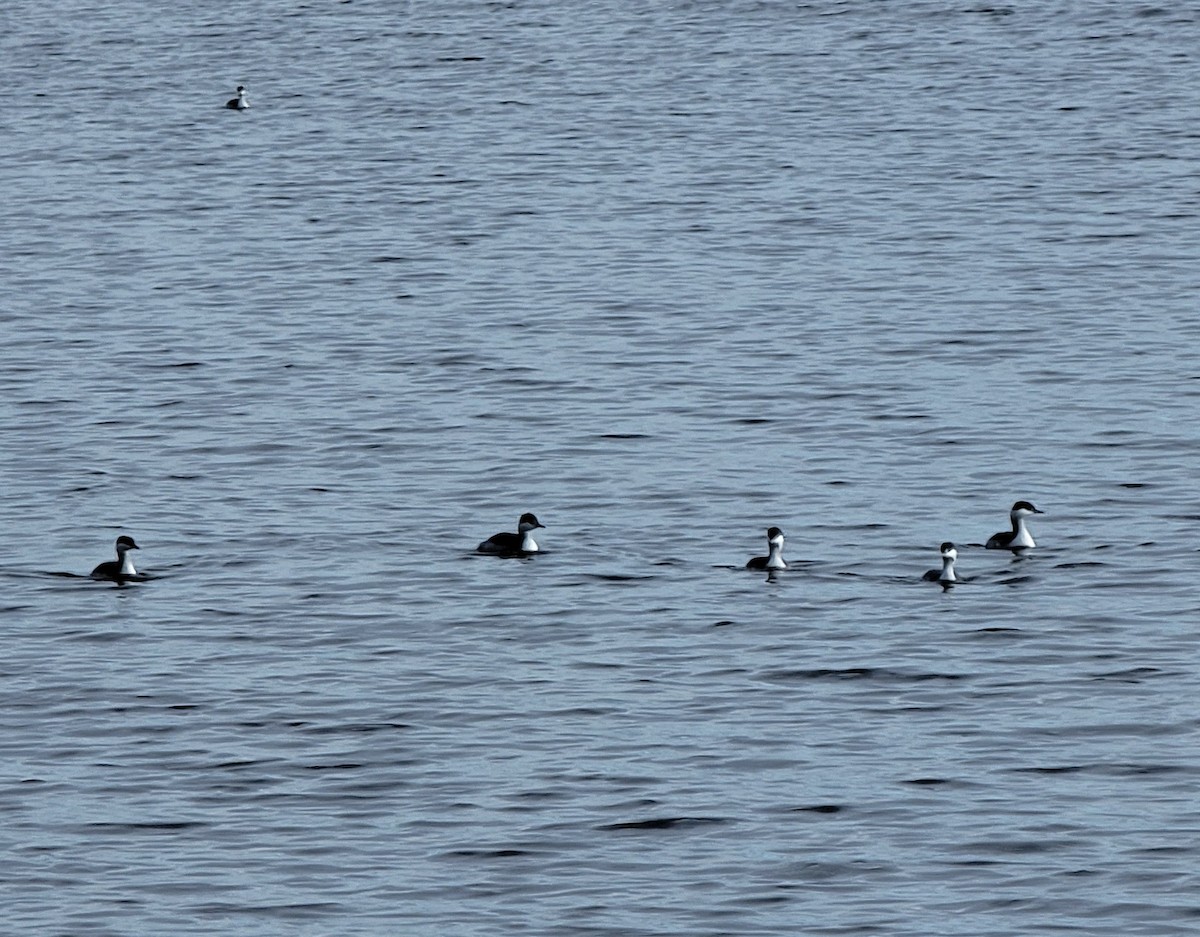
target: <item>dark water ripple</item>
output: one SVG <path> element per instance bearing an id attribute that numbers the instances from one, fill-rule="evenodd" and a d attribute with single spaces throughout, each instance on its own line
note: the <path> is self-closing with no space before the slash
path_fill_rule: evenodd
<path id="1" fill-rule="evenodd" d="M 158 11 L 60 0 L 12 12 L 0 38 L 0 74 L 11 92 L 0 172 L 9 223 L 0 235 L 6 295 L 0 393 L 7 594 L 0 608 L 0 782 L 6 923 L 16 933 L 721 935 L 1194 934 L 1197 918 L 1195 494 L 1196 264 L 1195 13 L 1156 5 L 728 4 L 262 5 L 247 19 L 183 3 Z M 476 556 L 472 547 L 526 509 L 546 522 L 543 554 L 525 561 Z M 1021 558 L 981 548 L 1017 497 L 1039 504 L 1038 550 Z M 118 586 L 85 578 L 121 530 L 135 533 L 149 580 Z M 772 523 L 787 530 L 790 569 L 773 578 L 741 569 Z M 945 591 L 919 580 L 943 539 L 956 541 L 967 582 Z M 250 113 L 220 107 L 239 81 L 250 88 Z"/>

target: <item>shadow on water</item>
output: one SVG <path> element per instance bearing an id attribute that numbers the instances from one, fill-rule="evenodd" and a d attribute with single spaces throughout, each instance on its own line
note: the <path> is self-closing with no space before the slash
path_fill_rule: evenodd
<path id="1" fill-rule="evenodd" d="M 464 552 L 461 556 L 463 559 L 520 560 L 530 561 L 536 558 L 551 555 L 554 551 L 540 549 L 535 552 L 510 551 L 498 552 L 484 552 L 477 549 Z"/>
<path id="2" fill-rule="evenodd" d="M 106 577 L 94 577 L 89 574 L 74 573 L 69 571 L 41 570 L 33 571 L 12 571 L 7 574 L 10 578 L 25 579 L 49 579 L 75 581 L 86 583 L 113 584 L 120 586 L 149 582 L 168 577 L 164 573 L 140 573 L 130 576 L 123 576 L 114 578 Z"/>

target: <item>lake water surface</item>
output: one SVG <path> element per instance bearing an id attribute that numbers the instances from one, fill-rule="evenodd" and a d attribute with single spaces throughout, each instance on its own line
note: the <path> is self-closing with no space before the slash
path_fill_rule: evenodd
<path id="1" fill-rule="evenodd" d="M 1200 927 L 1200 673 L 1197 463 L 1200 14 L 1187 4 L 862 2 L 264 2 L 247 8 L 49 0 L 0 13 L 0 76 L 8 92 L 0 166 L 5 224 L 0 229 L 0 477 L 7 548 L 0 613 L 0 931 L 16 934 L 661 935 L 1194 935 Z M 981 548 L 1018 498 L 1038 504 L 1037 548 L 1022 557 Z M 525 561 L 476 556 L 474 546 L 536 511 L 545 552 Z M 125 532 L 149 581 L 119 587 L 85 578 Z M 772 578 L 741 569 L 773 524 L 787 532 L 790 569 Z M 947 591 L 919 579 L 952 539 L 968 582 Z M 223 108 L 243 83 L 252 109 Z"/>

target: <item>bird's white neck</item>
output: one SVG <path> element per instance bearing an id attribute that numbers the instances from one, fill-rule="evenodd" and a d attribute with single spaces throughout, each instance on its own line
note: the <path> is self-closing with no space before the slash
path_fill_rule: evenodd
<path id="1" fill-rule="evenodd" d="M 520 549 L 524 552 L 536 552 L 540 549 L 533 536 L 533 529 L 523 531 L 523 537 Z"/>
<path id="2" fill-rule="evenodd" d="M 783 546 L 783 541 L 769 542 L 769 554 L 765 566 L 769 569 L 786 569 L 787 565 L 782 556 Z"/>
<path id="3" fill-rule="evenodd" d="M 1008 545 L 1012 548 L 1031 548 L 1035 546 L 1034 540 L 1030 532 L 1026 526 L 1026 521 L 1023 516 L 1013 517 L 1014 536 Z"/>

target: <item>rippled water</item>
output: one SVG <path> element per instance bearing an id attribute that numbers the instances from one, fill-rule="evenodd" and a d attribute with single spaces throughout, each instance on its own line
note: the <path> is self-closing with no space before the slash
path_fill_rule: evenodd
<path id="1" fill-rule="evenodd" d="M 104 7 L 60 0 L 6 11 L 0 70 L 6 89 L 0 423 L 6 540 L 0 669 L 0 892 L 13 933 L 717 935 L 1194 934 L 1199 920 L 1196 595 L 1197 218 L 1197 14 L 1185 5 L 854 3 L 267 3 L 240 12 L 181 2 L 154 14 L 125 0 Z M 528 509 L 544 521 L 543 554 L 524 561 L 475 556 L 474 545 Z M 981 549 L 1018 497 L 1036 502 L 1038 548 L 1022 558 Z M 149 581 L 118 587 L 85 578 L 122 530 L 136 536 Z M 790 570 L 770 579 L 740 569 L 773 523 L 787 531 Z M 970 581 L 949 591 L 919 580 L 949 538 Z M 242 82 L 252 110 L 222 108 Z"/>

